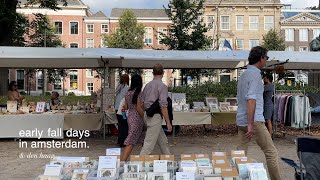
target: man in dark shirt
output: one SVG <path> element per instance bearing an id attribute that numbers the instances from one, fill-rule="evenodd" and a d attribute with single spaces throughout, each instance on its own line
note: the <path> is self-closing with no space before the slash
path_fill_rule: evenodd
<path id="1" fill-rule="evenodd" d="M 146 85 L 142 93 L 142 102 L 143 104 L 137 107 L 139 112 L 139 109 L 147 110 L 150 106 L 158 100 L 161 110 L 161 115 L 158 113 L 153 115 L 153 117 L 148 117 L 144 112 L 144 120 L 147 127 L 146 137 L 145 138 L 143 147 L 140 153 L 142 155 L 151 154 L 157 142 L 159 146 L 162 154 L 170 154 L 167 138 L 162 128 L 162 116 L 165 119 L 167 126 L 167 131 L 170 132 L 172 131 L 172 126 L 169 118 L 167 106 L 168 106 L 167 98 L 168 96 L 168 89 L 166 85 L 162 81 L 162 79 L 164 72 L 163 66 L 157 63 L 153 68 L 154 79 Z"/>

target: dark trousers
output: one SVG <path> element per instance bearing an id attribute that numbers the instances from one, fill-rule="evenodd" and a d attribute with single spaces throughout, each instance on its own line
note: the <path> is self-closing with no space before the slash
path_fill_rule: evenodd
<path id="1" fill-rule="evenodd" d="M 118 138 L 118 144 L 123 145 L 126 138 L 127 138 L 128 134 L 128 126 L 127 119 L 123 119 L 122 115 L 118 115 L 117 113 L 116 117 L 117 115 L 118 125 L 118 133 L 119 131 Z"/>

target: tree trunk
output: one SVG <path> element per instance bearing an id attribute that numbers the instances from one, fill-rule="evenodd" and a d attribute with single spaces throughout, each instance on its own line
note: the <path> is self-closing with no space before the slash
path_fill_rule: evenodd
<path id="1" fill-rule="evenodd" d="M 15 28 L 16 18 L 16 11 L 18 0 L 5 0 L 1 2 L 0 3 L 0 16 L 1 14 L 0 21 L 0 46 L 12 46 L 13 44 L 13 38 L 14 34 L 13 33 L 13 29 Z M 1 68 L 0 71 L 0 85 L 1 83 L 0 90 L 0 96 L 6 96 L 8 91 L 8 68 Z"/>

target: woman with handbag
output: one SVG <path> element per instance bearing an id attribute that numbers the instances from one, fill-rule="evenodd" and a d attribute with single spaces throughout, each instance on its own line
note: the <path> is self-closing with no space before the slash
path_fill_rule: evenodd
<path id="1" fill-rule="evenodd" d="M 115 108 L 116 112 L 122 107 L 118 107 L 120 106 L 121 99 L 122 100 L 128 91 L 129 87 L 129 77 L 127 74 L 123 74 L 120 78 L 120 83 L 117 87 L 116 89 Z M 118 145 L 119 143 L 120 147 L 125 147 L 124 142 L 128 134 L 128 127 L 127 120 L 122 117 L 124 116 L 117 114 L 118 126 L 118 132 L 119 130 L 118 137 Z"/>
<path id="2" fill-rule="evenodd" d="M 143 83 L 142 81 L 142 77 L 139 75 L 134 75 L 131 79 L 131 84 L 130 88 L 128 92 L 125 96 L 125 104 L 124 109 L 128 110 L 127 111 L 127 118 L 129 130 L 128 135 L 124 143 L 126 146 L 122 157 L 121 158 L 122 161 L 126 161 L 132 151 L 134 146 L 139 143 L 143 143 L 145 135 L 143 131 L 144 127 L 144 119 L 143 121 L 144 112 L 140 111 L 138 111 L 137 106 L 137 104 L 141 104 L 142 103 L 141 98 L 141 91 Z"/>

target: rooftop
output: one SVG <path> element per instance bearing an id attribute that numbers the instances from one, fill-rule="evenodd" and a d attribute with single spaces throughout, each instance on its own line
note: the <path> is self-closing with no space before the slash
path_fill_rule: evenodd
<path id="1" fill-rule="evenodd" d="M 116 17 L 114 18 L 120 17 L 125 10 L 132 10 L 136 17 L 141 18 L 168 18 L 168 17 L 165 12 L 164 9 L 141 9 L 117 8 L 113 8 L 111 13 L 110 17 Z"/>

